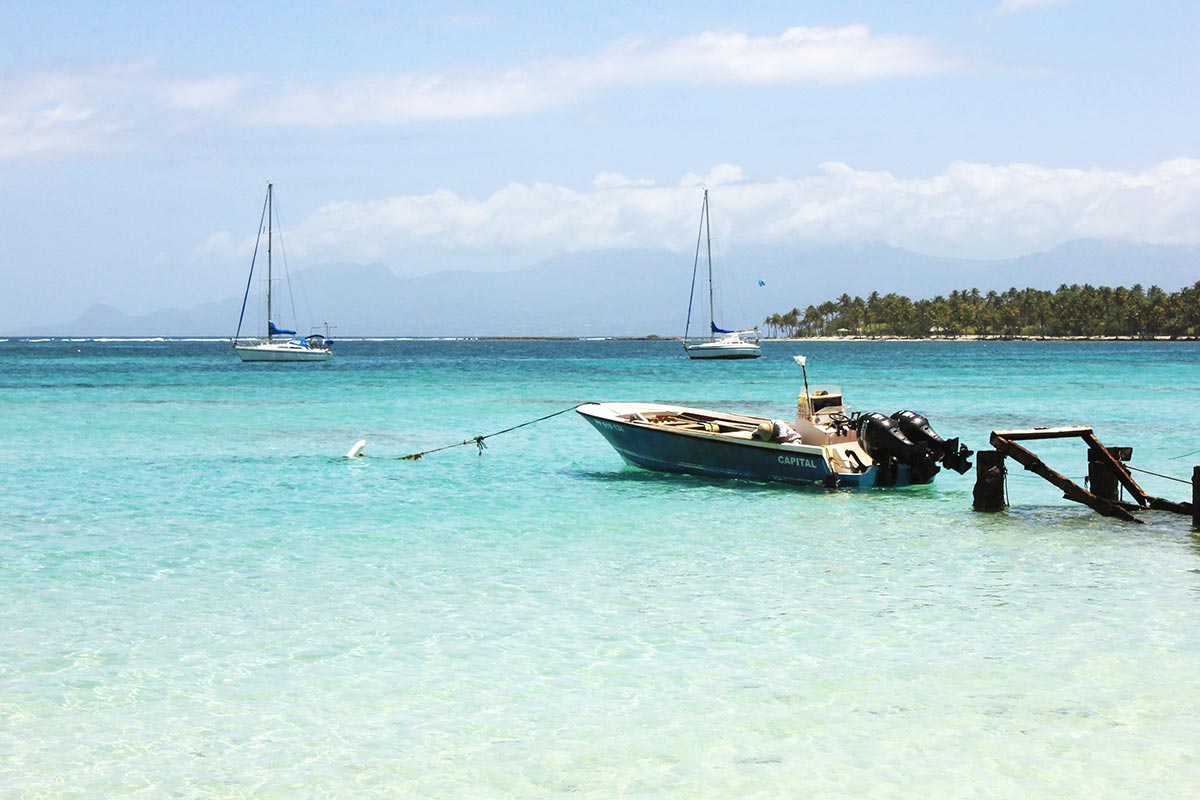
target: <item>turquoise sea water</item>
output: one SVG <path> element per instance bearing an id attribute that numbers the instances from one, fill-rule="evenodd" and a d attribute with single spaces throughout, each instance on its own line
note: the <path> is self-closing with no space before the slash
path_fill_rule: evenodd
<path id="1" fill-rule="evenodd" d="M 1010 510 L 986 516 L 970 510 L 974 473 L 908 489 L 827 492 L 648 473 L 629 467 L 573 412 L 489 440 L 482 456 L 471 445 L 404 462 L 393 457 L 460 441 L 592 400 L 657 400 L 791 417 L 800 380 L 792 354 L 807 353 L 812 383 L 839 383 L 856 409 L 923 411 L 941 433 L 983 448 L 992 428 L 1091 423 L 1105 444 L 1134 446 L 1134 466 L 1186 479 L 1199 461 L 1200 345 L 1193 343 L 773 343 L 758 362 L 690 363 L 675 342 L 344 341 L 332 364 L 243 366 L 222 342 L 6 341 L 0 349 L 0 797 L 826 798 L 1179 798 L 1200 784 L 1200 541 L 1185 517 L 1148 512 L 1139 526 L 1101 518 L 1010 463 Z M 1052 465 L 1081 480 L 1087 469 L 1081 444 L 1039 446 Z M 1189 500 L 1190 486 L 1139 474 L 1150 494 Z M 367 459 L 340 458 L 358 438 L 368 439 Z"/>

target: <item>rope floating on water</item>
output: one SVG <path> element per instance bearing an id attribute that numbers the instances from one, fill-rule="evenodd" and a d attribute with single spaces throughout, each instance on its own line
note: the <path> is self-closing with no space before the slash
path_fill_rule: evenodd
<path id="1" fill-rule="evenodd" d="M 477 447 L 478 453 L 481 457 L 486 447 L 484 440 L 550 419 L 575 410 L 578 406 L 574 405 L 565 409 L 531 420 L 510 427 L 490 434 L 482 435 L 444 446 L 399 457 L 397 460 L 417 460 L 429 454 L 461 446 L 473 444 Z"/>

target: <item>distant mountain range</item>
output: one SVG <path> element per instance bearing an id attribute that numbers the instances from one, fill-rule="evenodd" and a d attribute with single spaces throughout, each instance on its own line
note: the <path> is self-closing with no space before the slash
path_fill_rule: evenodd
<path id="1" fill-rule="evenodd" d="M 504 272 L 447 271 L 413 278 L 399 278 L 384 265 L 330 264 L 309 268 L 296 276 L 318 325 L 328 318 L 335 326 L 336 337 L 541 336 L 680 336 L 684 331 L 692 269 L 692 256 L 652 251 L 600 251 L 563 255 L 520 270 Z M 926 256 L 883 245 L 744 247 L 730 254 L 729 266 L 719 271 L 719 325 L 745 327 L 760 324 L 766 316 L 849 295 L 896 292 L 918 300 L 959 289 L 1003 290 L 1011 287 L 1049 289 L 1065 284 L 1158 286 L 1171 291 L 1200 281 L 1200 248 L 1115 243 L 1081 239 L 1047 252 L 1007 260 L 971 260 Z M 184 309 L 168 309 L 130 317 L 113 307 L 94 305 L 77 319 L 0 333 L 10 336 L 232 336 L 242 301 L 233 297 Z M 694 311 L 692 331 L 702 331 L 707 324 L 707 312 Z M 697 297 L 707 297 L 704 285 L 697 287 Z"/>

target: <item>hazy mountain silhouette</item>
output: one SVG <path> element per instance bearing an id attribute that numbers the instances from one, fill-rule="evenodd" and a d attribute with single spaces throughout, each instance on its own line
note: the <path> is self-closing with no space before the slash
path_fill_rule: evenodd
<path id="1" fill-rule="evenodd" d="M 600 251 L 562 255 L 521 270 L 502 272 L 449 271 L 409 278 L 398 277 L 383 265 L 331 264 L 312 267 L 293 276 L 298 295 L 308 298 L 297 311 L 315 327 L 330 319 L 336 336 L 678 336 L 684 333 L 693 256 L 653 251 Z M 972 260 L 925 256 L 881 244 L 814 246 L 749 246 L 734 251 L 717 266 L 717 321 L 726 327 L 758 325 L 767 316 L 841 296 L 897 292 L 916 299 L 961 289 L 1002 290 L 1010 287 L 1052 289 L 1062 284 L 1159 286 L 1172 291 L 1200 280 L 1200 248 L 1129 244 L 1081 240 L 1045 252 L 1007 260 Z M 167 309 L 133 317 L 108 306 L 95 305 L 75 320 L 46 324 L 4 335 L 97 336 L 233 336 L 242 299 L 233 297 L 184 309 Z M 707 328 L 707 287 L 704 275 L 698 277 L 692 331 Z"/>

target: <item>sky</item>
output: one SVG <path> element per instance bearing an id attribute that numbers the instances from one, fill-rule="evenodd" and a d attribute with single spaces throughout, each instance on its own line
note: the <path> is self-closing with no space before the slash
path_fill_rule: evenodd
<path id="1" fill-rule="evenodd" d="M 1013 258 L 1084 237 L 1153 244 L 1200 245 L 1200 3 L 1003 0 L 928 2 L 528 2 L 317 0 L 313 2 L 0 2 L 0 327 L 7 329 L 72 319 L 96 302 L 134 315 L 241 295 L 267 183 L 273 182 L 290 267 L 376 262 L 403 276 L 447 270 L 515 269 L 570 252 L 663 249 L 684 253 L 694 248 L 702 188 L 709 188 L 714 227 L 731 243 L 883 243 L 926 254 L 976 258 Z"/>

